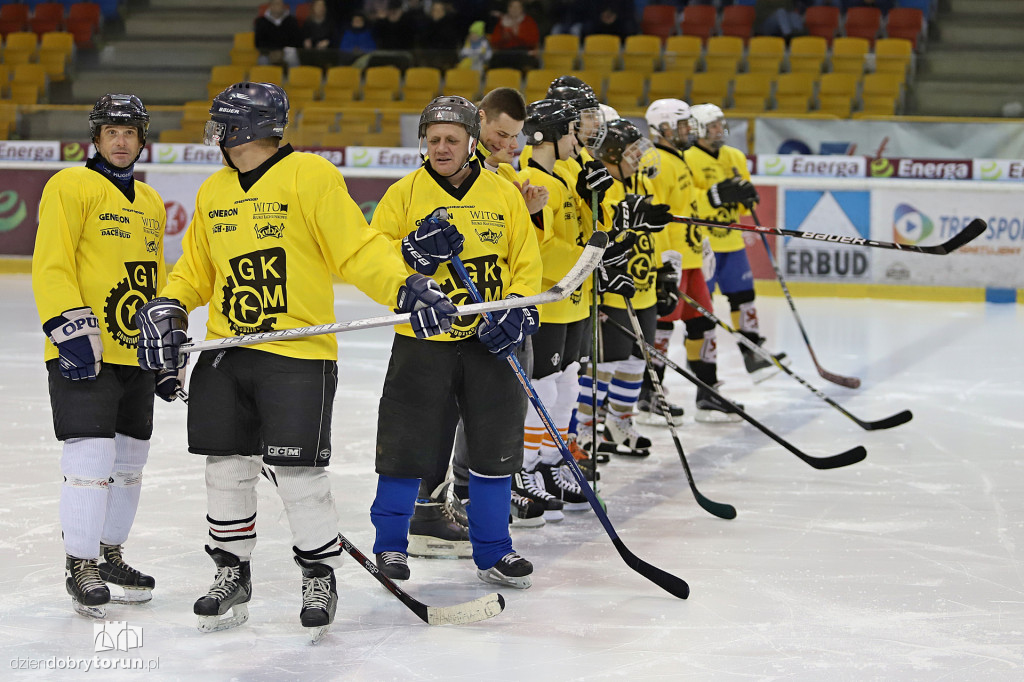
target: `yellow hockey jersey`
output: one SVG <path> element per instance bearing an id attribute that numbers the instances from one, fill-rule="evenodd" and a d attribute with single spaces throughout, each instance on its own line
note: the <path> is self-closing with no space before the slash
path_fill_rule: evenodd
<path id="1" fill-rule="evenodd" d="M 266 166 L 264 174 L 246 191 L 240 183 L 239 174 L 232 168 L 221 169 L 208 178 L 199 189 L 194 217 L 183 240 L 183 254 L 173 269 L 161 295 L 177 299 L 189 310 L 210 302 L 207 339 L 324 324 L 335 322 L 332 274 L 337 274 L 383 305 L 394 307 L 399 289 L 409 274 L 403 258 L 394 245 L 368 226 L 362 212 L 349 195 L 345 181 L 336 167 L 321 156 L 294 151 L 286 144 Z M 252 348 L 295 358 L 336 360 L 338 339 L 331 334 L 256 344 Z"/>
<path id="2" fill-rule="evenodd" d="M 627 264 L 627 270 L 632 276 L 637 290 L 631 300 L 635 309 L 640 310 L 654 306 L 657 302 L 656 281 L 656 269 L 661 266 L 659 246 L 656 240 L 656 234 L 645 231 L 635 231 L 636 237 L 631 256 Z M 626 184 L 617 180 L 606 193 L 602 205 L 605 221 L 605 230 L 610 229 L 616 205 L 622 201 L 627 193 L 646 195 L 653 195 L 651 179 L 638 173 L 626 179 Z M 622 296 L 614 294 L 602 294 L 602 304 L 616 309 L 626 309 L 625 300 Z"/>
<path id="3" fill-rule="evenodd" d="M 717 208 L 712 207 L 706 193 L 710 187 L 739 173 L 745 180 L 750 180 L 745 155 L 738 149 L 725 145 L 715 155 L 697 145 L 693 145 L 684 152 L 684 157 L 692 173 L 694 185 L 698 188 L 698 205 L 696 217 L 701 220 L 723 223 L 737 222 L 740 216 L 748 214 L 749 210 L 741 205 L 728 205 Z M 708 231 L 712 248 L 717 252 L 726 252 L 739 251 L 745 247 L 741 231 L 710 227 Z"/>
<path id="4" fill-rule="evenodd" d="M 697 212 L 697 191 L 694 187 L 690 170 L 683 158 L 682 153 L 657 144 L 656 151 L 659 157 L 660 167 L 659 173 L 653 178 L 649 178 L 652 189 L 654 202 L 668 205 L 673 215 L 689 217 Z M 654 236 L 659 249 L 659 258 L 657 262 L 660 266 L 660 252 L 671 250 L 679 253 L 682 257 L 682 269 L 691 269 L 700 268 L 702 263 L 702 247 L 703 230 L 698 226 L 672 222 Z"/>
<path id="5" fill-rule="evenodd" d="M 61 170 L 49 179 L 43 190 L 39 208 L 39 222 L 32 262 L 32 284 L 39 317 L 43 323 L 69 309 L 88 306 L 99 319 L 104 363 L 137 366 L 137 346 L 139 331 L 134 322 L 135 311 L 154 297 L 167 278 L 163 256 L 163 239 L 166 216 L 164 203 L 155 190 L 138 180 L 134 181 L 135 200 L 131 202 L 106 176 L 85 166 Z M 47 340 L 44 358 L 48 360 L 58 357 L 58 349 Z"/>
<path id="6" fill-rule="evenodd" d="M 383 196 L 374 213 L 372 226 L 388 237 L 397 248 L 403 238 L 415 230 L 419 223 L 439 207 L 447 208 L 450 221 L 466 239 L 460 257 L 485 301 L 499 300 L 511 294 L 530 296 L 541 291 L 542 266 L 537 236 L 521 194 L 513 184 L 493 173 L 482 171 L 478 162 L 473 161 L 470 175 L 456 188 L 432 170 L 428 163 L 394 183 Z M 454 270 L 445 262 L 432 276 L 456 305 L 466 305 L 472 301 Z M 449 333 L 431 337 L 432 342 L 467 339 L 475 334 L 479 316 L 456 318 Z M 406 336 L 414 335 L 410 325 L 399 325 L 395 331 Z"/>

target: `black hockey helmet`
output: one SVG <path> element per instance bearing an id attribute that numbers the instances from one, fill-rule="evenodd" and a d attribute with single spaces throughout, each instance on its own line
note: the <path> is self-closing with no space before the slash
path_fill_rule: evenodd
<path id="1" fill-rule="evenodd" d="M 577 77 L 569 75 L 563 75 L 553 80 L 547 91 L 546 98 L 559 100 L 568 101 L 578 110 L 599 107 L 600 103 L 592 87 Z"/>
<path id="2" fill-rule="evenodd" d="M 527 144 L 540 144 L 544 142 L 557 143 L 561 137 L 569 134 L 571 123 L 580 119 L 579 113 L 569 102 L 551 99 L 543 99 L 532 103 L 527 108 L 523 131 L 527 139 Z"/>
<path id="3" fill-rule="evenodd" d="M 240 82 L 230 86 L 214 97 L 210 109 L 211 120 L 207 122 L 204 134 L 204 144 L 231 148 L 254 140 L 272 137 L 283 137 L 288 122 L 289 102 L 285 91 L 279 85 L 268 83 Z"/>
<path id="4" fill-rule="evenodd" d="M 644 137 L 636 125 L 627 119 L 619 118 L 607 123 L 605 136 L 600 146 L 595 152 L 595 157 L 604 162 L 622 167 L 623 162 L 628 162 L 633 168 L 633 172 L 641 171 L 652 177 L 657 174 L 660 164 L 657 152 L 650 140 Z"/>
<path id="5" fill-rule="evenodd" d="M 103 125 L 113 125 L 134 126 L 138 131 L 140 140 L 145 144 L 150 120 L 150 116 L 142 102 L 137 96 L 129 94 L 104 94 L 95 104 L 89 116 L 89 126 L 91 139 L 96 141 Z"/>
<path id="6" fill-rule="evenodd" d="M 420 116 L 418 126 L 418 138 L 425 138 L 428 125 L 435 123 L 449 123 L 462 125 L 466 128 L 471 138 L 478 141 L 480 133 L 480 121 L 477 107 L 466 98 L 459 96 L 441 96 L 435 98 L 425 107 Z"/>

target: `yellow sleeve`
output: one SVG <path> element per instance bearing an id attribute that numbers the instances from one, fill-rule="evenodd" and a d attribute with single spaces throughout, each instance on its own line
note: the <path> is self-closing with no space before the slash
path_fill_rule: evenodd
<path id="1" fill-rule="evenodd" d="M 66 182 L 65 177 L 58 173 L 48 181 L 44 188 L 39 204 L 39 221 L 32 261 L 32 284 L 40 321 L 44 323 L 67 310 L 85 306 L 84 298 L 80 290 L 77 275 L 76 253 L 82 233 L 87 207 L 82 205 L 82 198 L 77 184 Z"/>
<path id="2" fill-rule="evenodd" d="M 167 279 L 167 285 L 158 295 L 176 299 L 189 311 L 206 304 L 212 298 L 216 269 L 210 253 L 209 232 L 202 211 L 198 208 L 204 204 L 202 199 L 206 186 L 205 182 L 197 194 L 196 205 L 192 220 L 182 239 L 182 255 L 172 269 Z"/>

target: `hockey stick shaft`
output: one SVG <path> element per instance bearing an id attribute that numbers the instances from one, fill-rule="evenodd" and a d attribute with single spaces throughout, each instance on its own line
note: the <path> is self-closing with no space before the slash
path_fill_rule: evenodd
<path id="1" fill-rule="evenodd" d="M 559 301 L 567 297 L 580 286 L 598 264 L 608 241 L 608 235 L 603 232 L 596 232 L 590 239 L 579 259 L 560 281 L 545 292 L 531 296 L 487 302 L 480 302 L 461 307 L 453 317 L 470 316 L 490 312 Z M 180 353 L 191 353 L 222 348 L 253 345 L 266 342 L 398 325 L 410 322 L 410 313 L 374 317 L 351 321 L 265 332 L 182 344 Z"/>
<path id="2" fill-rule="evenodd" d="M 514 353 L 508 355 L 508 361 L 533 406 L 540 417 L 548 433 L 556 444 L 559 452 L 613 543 L 622 558 L 629 567 L 674 596 L 685 600 L 689 594 L 689 586 L 685 581 L 640 559 L 627 548 L 617 534 L 594 491 L 589 484 L 559 433 L 553 421 Z M 460 259 L 455 255 L 451 263 L 474 300 L 481 300 L 480 294 Z M 490 315 L 486 314 L 487 319 L 490 320 Z"/>
<path id="3" fill-rule="evenodd" d="M 716 502 L 706 497 L 698 490 L 681 443 L 671 418 L 666 418 L 667 423 L 691 491 L 699 505 L 710 514 L 725 519 L 734 519 L 737 514 L 735 507 L 728 504 Z M 657 399 L 660 403 L 662 409 L 668 413 L 668 402 L 659 378 L 651 360 L 640 323 L 630 299 L 624 298 L 627 312 L 633 331 L 632 336 L 641 350 L 644 359 L 647 372 Z"/>
<path id="4" fill-rule="evenodd" d="M 458 624 L 466 624 L 491 618 L 501 613 L 505 605 L 504 597 L 497 593 L 492 593 L 471 601 L 446 607 L 434 607 L 424 604 L 405 592 L 392 580 L 382 573 L 378 567 L 346 538 L 343 534 L 339 533 L 339 540 L 343 549 L 352 557 L 383 586 L 426 623 L 433 625 Z M 278 486 L 276 474 L 272 469 L 265 465 L 261 467 L 261 474 L 276 487 Z"/>
<path id="5" fill-rule="evenodd" d="M 697 376 L 686 370 L 670 359 L 667 354 L 645 341 L 644 345 L 652 357 L 656 358 L 698 387 L 714 395 L 749 423 L 780 445 L 814 468 L 819 469 L 829 469 L 847 466 L 863 460 L 867 454 L 865 448 L 857 446 L 845 452 L 827 457 L 811 457 L 765 426 L 719 392 L 713 387 L 700 380 Z M 606 320 L 635 340 L 639 340 L 637 336 L 618 321 L 607 317 Z"/>
<path id="6" fill-rule="evenodd" d="M 766 233 L 838 244 L 856 246 L 864 246 L 936 255 L 947 255 L 984 233 L 987 228 L 987 223 L 979 218 L 974 219 L 962 230 L 942 244 L 933 246 L 921 246 L 910 244 L 904 244 L 833 234 L 799 231 L 782 228 L 762 226 L 752 226 L 735 223 L 724 224 L 704 221 L 682 216 L 673 216 L 673 221 L 676 222 L 714 228 L 721 228 L 762 233 Z"/>
<path id="7" fill-rule="evenodd" d="M 860 387 L 861 383 L 859 378 L 839 375 L 824 369 L 819 362 L 813 349 L 807 333 L 789 290 L 784 277 L 771 249 L 766 235 L 762 233 L 760 237 L 764 248 L 786 299 L 791 310 L 810 356 L 820 376 L 828 381 L 844 387 L 854 389 Z M 761 225 L 760 221 L 755 210 L 751 208 L 751 213 L 757 226 Z"/>
<path id="8" fill-rule="evenodd" d="M 736 341 L 754 353 L 773 364 L 809 390 L 819 398 L 852 420 L 866 430 L 878 430 L 892 428 L 912 420 L 912 414 L 908 409 L 884 419 L 872 422 L 867 422 L 858 418 L 794 372 L 782 363 L 773 355 L 759 345 L 751 341 L 715 316 L 698 302 L 681 290 L 680 295 L 692 307 L 703 315 L 714 324 L 718 325 L 733 335 Z"/>
<path id="9" fill-rule="evenodd" d="M 591 388 L 591 442 L 592 456 L 594 460 L 593 477 L 593 488 L 597 490 L 597 470 L 596 466 L 598 459 L 597 447 L 598 439 L 598 407 L 599 388 L 598 365 L 602 351 L 600 335 L 599 312 L 599 295 L 596 274 L 593 279 L 591 310 L 591 345 L 590 360 Z M 596 190 L 592 190 L 591 195 L 592 219 L 592 232 L 597 233 L 599 195 Z"/>

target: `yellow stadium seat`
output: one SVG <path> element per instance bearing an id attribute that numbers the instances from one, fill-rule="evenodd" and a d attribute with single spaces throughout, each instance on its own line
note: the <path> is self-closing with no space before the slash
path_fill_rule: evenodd
<path id="1" fill-rule="evenodd" d="M 164 143 L 192 143 L 194 136 L 190 131 L 183 129 L 164 129 L 159 134 L 159 142 Z"/>
<path id="2" fill-rule="evenodd" d="M 826 55 L 827 43 L 825 38 L 818 36 L 798 36 L 791 39 L 788 57 L 789 68 L 790 72 L 808 72 L 816 74 L 821 72 Z"/>
<path id="3" fill-rule="evenodd" d="M 592 88 L 598 99 L 602 99 L 604 95 L 607 72 L 599 70 L 581 69 L 571 73 Z"/>
<path id="4" fill-rule="evenodd" d="M 618 36 L 605 34 L 592 34 L 584 37 L 581 59 L 583 70 L 599 70 L 605 72 L 610 71 L 617 67 L 619 55 L 621 48 L 621 40 Z"/>
<path id="5" fill-rule="evenodd" d="M 37 99 L 45 93 L 48 83 L 48 78 L 44 65 L 29 63 L 31 64 L 17 64 L 13 69 L 11 76 L 11 83 L 12 93 L 14 87 L 18 85 L 31 86 L 36 87 Z"/>
<path id="6" fill-rule="evenodd" d="M 652 102 L 659 99 L 686 99 L 687 81 L 693 74 L 680 71 L 663 71 L 652 73 L 649 77 L 649 86 L 648 99 Z"/>
<path id="7" fill-rule="evenodd" d="M 562 75 L 563 72 L 556 69 L 545 69 L 533 69 L 526 73 L 525 88 L 524 96 L 528 104 L 529 103 L 545 98 L 548 89 L 553 80 Z"/>
<path id="8" fill-rule="evenodd" d="M 575 68 L 580 45 L 578 36 L 570 34 L 549 34 L 543 40 L 542 59 L 544 68 L 557 69 L 564 73 Z"/>
<path id="9" fill-rule="evenodd" d="M 809 111 L 810 101 L 813 96 L 818 74 L 810 72 L 781 73 L 776 82 L 775 101 L 776 99 L 775 111 L 790 113 L 801 113 Z"/>
<path id="10" fill-rule="evenodd" d="M 291 67 L 288 71 L 286 87 L 290 93 L 292 88 L 312 89 L 315 95 L 319 96 L 321 90 L 323 78 L 323 72 L 319 67 L 304 65 Z"/>
<path id="11" fill-rule="evenodd" d="M 324 135 L 322 141 L 323 146 L 328 147 L 342 147 L 363 145 L 364 139 L 369 133 L 365 130 L 344 130 L 337 132 L 331 132 Z"/>
<path id="12" fill-rule="evenodd" d="M 760 73 L 746 73 L 736 75 L 733 81 L 733 108 L 751 111 L 762 111 L 766 109 L 776 75 L 772 74 Z"/>
<path id="13" fill-rule="evenodd" d="M 473 69 L 463 68 L 454 68 L 446 71 L 444 80 L 443 95 L 458 95 L 474 101 L 480 97 L 481 76 L 480 72 Z"/>
<path id="14" fill-rule="evenodd" d="M 912 48 L 911 41 L 901 38 L 884 38 L 876 40 L 874 55 L 876 72 L 893 73 L 899 74 L 902 80 L 906 74 L 912 63 Z"/>
<path id="15" fill-rule="evenodd" d="M 722 73 L 695 73 L 690 79 L 690 85 L 688 97 L 686 101 L 694 103 L 712 103 L 722 107 L 727 96 L 730 82 L 729 77 Z"/>
<path id="16" fill-rule="evenodd" d="M 400 145 L 400 132 L 389 131 L 372 132 L 368 133 L 363 136 L 363 144 L 367 146 L 384 147 L 396 147 Z"/>
<path id="17" fill-rule="evenodd" d="M 390 101 L 396 99 L 400 90 L 401 72 L 397 67 L 390 65 L 369 67 L 364 71 L 363 94 L 363 101 L 370 102 Z"/>
<path id="18" fill-rule="evenodd" d="M 349 132 L 357 131 L 362 133 L 369 132 L 377 128 L 377 122 L 378 114 L 375 108 L 361 108 L 351 107 L 342 111 L 338 126 L 339 130 Z"/>
<path id="19" fill-rule="evenodd" d="M 40 91 L 35 83 L 21 82 L 16 82 L 12 81 L 9 86 L 10 101 L 19 105 L 33 105 L 39 102 Z"/>
<path id="20" fill-rule="evenodd" d="M 646 74 L 639 71 L 624 71 L 613 71 L 607 77 L 606 103 L 617 110 L 626 110 L 635 109 L 640 106 L 644 93 Z"/>
<path id="21" fill-rule="evenodd" d="M 702 54 L 703 48 L 702 40 L 699 36 L 691 35 L 672 35 L 667 38 L 664 47 L 663 61 L 665 70 L 678 70 L 687 73 L 692 73 L 696 71 L 696 65 Z"/>
<path id="22" fill-rule="evenodd" d="M 332 130 L 336 127 L 336 123 L 338 116 L 338 110 L 332 107 L 311 105 L 306 107 L 302 110 L 300 122 L 303 127 L 320 128 L 326 131 Z"/>
<path id="23" fill-rule="evenodd" d="M 8 34 L 5 43 L 3 51 L 3 62 L 12 67 L 18 64 L 28 63 L 35 54 L 38 43 L 38 39 L 35 33 L 30 31 L 16 31 Z"/>
<path id="24" fill-rule="evenodd" d="M 251 82 L 262 83 L 271 83 L 283 86 L 285 82 L 283 67 L 272 65 L 257 65 L 250 68 L 248 74 L 248 78 Z"/>
<path id="25" fill-rule="evenodd" d="M 234 34 L 232 48 L 255 49 L 254 31 L 250 31 L 248 32 L 241 32 Z"/>
<path id="26" fill-rule="evenodd" d="M 828 113 L 847 118 L 851 112 L 853 99 L 856 95 L 859 79 L 856 74 L 848 73 L 833 73 L 822 74 L 819 84 L 818 102 L 819 102 L 818 110 L 824 113 Z"/>
<path id="27" fill-rule="evenodd" d="M 866 38 L 854 37 L 839 37 L 834 39 L 832 44 L 831 67 L 832 72 L 838 72 L 859 74 L 863 72 L 865 57 L 869 50 L 870 44 Z"/>
<path id="28" fill-rule="evenodd" d="M 519 70 L 511 68 L 493 68 L 486 71 L 484 75 L 483 94 L 485 94 L 496 88 L 505 87 L 520 90 L 522 75 Z"/>
<path id="29" fill-rule="evenodd" d="M 775 74 L 779 73 L 785 54 L 785 42 L 781 37 L 773 36 L 755 36 L 750 39 L 747 56 L 747 71 L 753 73 L 764 73 Z"/>
<path id="30" fill-rule="evenodd" d="M 246 68 L 235 65 L 218 65 L 213 67 L 212 66 L 210 78 L 207 85 L 209 99 L 211 99 L 230 85 L 246 80 Z"/>
<path id="31" fill-rule="evenodd" d="M 74 53 L 75 49 L 74 38 L 73 34 L 65 31 L 53 31 L 43 34 L 40 40 L 39 47 L 40 51 L 48 50 L 61 51 L 64 55 L 70 59 Z"/>
<path id="32" fill-rule="evenodd" d="M 902 85 L 902 74 L 892 73 L 869 73 L 864 76 L 861 88 L 862 111 L 866 113 L 887 114 L 896 113 L 901 95 Z"/>
<path id="33" fill-rule="evenodd" d="M 248 69 L 258 64 L 259 55 L 259 51 L 254 48 L 250 49 L 246 48 L 233 48 L 229 51 L 231 64 Z"/>
<path id="34" fill-rule="evenodd" d="M 405 71 L 402 100 L 412 104 L 424 106 L 439 94 L 441 89 L 441 71 L 434 67 L 411 67 Z"/>
<path id="35" fill-rule="evenodd" d="M 323 102 L 341 105 L 348 103 L 354 100 L 360 88 L 361 74 L 360 69 L 350 66 L 335 66 L 328 69 L 325 76 Z"/>
<path id="36" fill-rule="evenodd" d="M 646 74 L 651 73 L 657 69 L 661 58 L 661 38 L 654 35 L 631 35 L 626 38 L 622 54 L 622 62 L 623 70 L 636 71 Z"/>
<path id="37" fill-rule="evenodd" d="M 744 44 L 742 38 L 735 36 L 711 36 L 707 42 L 707 48 L 704 56 L 705 68 L 706 72 L 716 72 L 730 75 L 737 72 L 739 64 L 743 56 Z"/>

